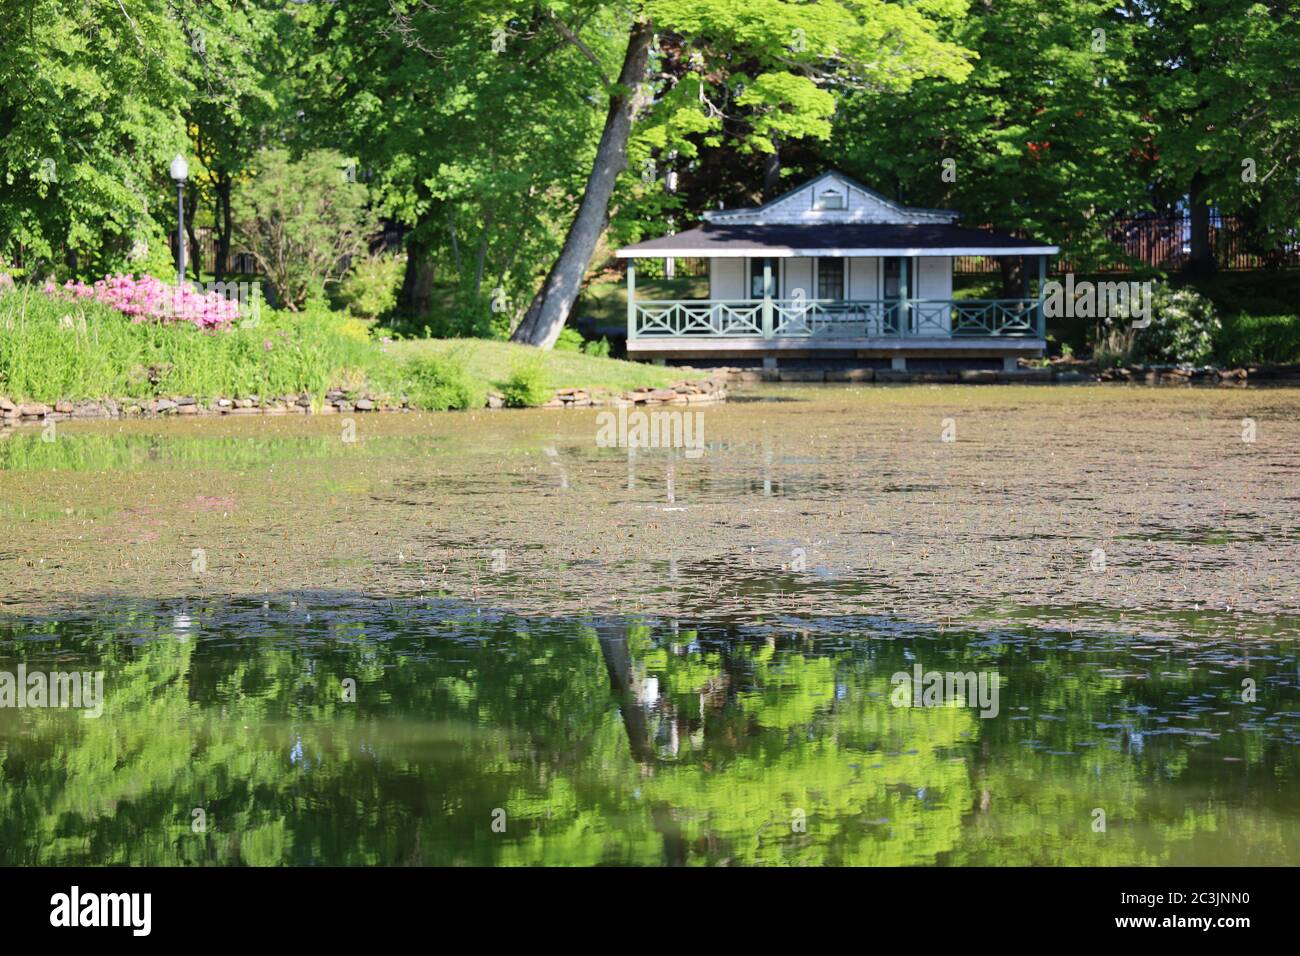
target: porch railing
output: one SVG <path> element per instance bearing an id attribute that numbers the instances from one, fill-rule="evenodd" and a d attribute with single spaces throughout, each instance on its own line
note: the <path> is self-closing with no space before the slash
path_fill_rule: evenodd
<path id="1" fill-rule="evenodd" d="M 852 300 L 814 300 L 804 299 L 635 301 L 631 338 L 671 337 L 852 338 L 882 337 L 1045 336 L 1043 307 L 1037 298 L 947 300 L 925 299 Z"/>

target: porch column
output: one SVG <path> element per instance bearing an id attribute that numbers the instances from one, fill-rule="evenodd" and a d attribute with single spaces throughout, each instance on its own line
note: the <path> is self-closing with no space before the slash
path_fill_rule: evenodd
<path id="1" fill-rule="evenodd" d="M 630 343 L 636 338 L 635 271 L 635 259 L 628 258 L 626 275 L 627 281 L 627 339 Z"/>
<path id="2" fill-rule="evenodd" d="M 774 326 L 773 321 L 772 292 L 771 259 L 764 257 L 764 297 L 762 311 L 762 317 L 763 339 L 772 339 Z"/>
<path id="3" fill-rule="evenodd" d="M 1045 307 L 1044 309 L 1045 295 L 1046 269 L 1046 255 L 1037 256 L 1038 264 L 1037 316 L 1038 337 L 1046 338 Z"/>
<path id="4" fill-rule="evenodd" d="M 900 264 L 899 303 L 898 315 L 899 319 L 899 335 L 910 335 L 910 317 L 908 313 L 907 302 L 909 295 L 909 256 L 902 256 L 899 260 Z"/>

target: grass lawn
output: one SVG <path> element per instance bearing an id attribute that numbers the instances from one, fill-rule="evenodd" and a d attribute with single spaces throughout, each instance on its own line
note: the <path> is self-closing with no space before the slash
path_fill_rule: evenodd
<path id="1" fill-rule="evenodd" d="M 625 391 L 641 386 L 662 386 L 681 379 L 681 370 L 614 359 L 593 357 L 580 352 L 562 351 L 543 352 L 531 347 L 502 341 L 475 339 L 427 339 L 396 341 L 385 346 L 388 355 L 400 363 L 422 359 L 452 356 L 462 365 L 485 402 L 488 390 L 500 390 L 512 372 L 531 363 L 540 361 L 548 385 L 553 388 L 572 387 L 613 392 Z"/>
<path id="2" fill-rule="evenodd" d="M 574 310 L 578 323 L 601 328 L 626 329 L 627 311 L 626 282 L 621 278 L 612 280 L 592 282 L 583 293 Z M 638 300 L 707 299 L 709 295 L 709 276 L 666 279 L 644 278 L 638 274 L 636 294 Z"/>
<path id="3" fill-rule="evenodd" d="M 526 370 L 537 387 L 528 404 L 548 401 L 556 388 L 571 387 L 619 393 L 641 386 L 662 386 L 681 378 L 682 371 L 565 351 L 545 351 L 500 341 L 476 339 L 420 339 L 381 343 L 369 336 L 364 325 L 343 313 L 317 309 L 296 314 L 264 308 L 259 323 L 208 333 L 187 324 L 132 323 L 128 317 L 99 302 L 54 300 L 35 290 L 23 289 L 0 295 L 0 395 L 15 401 L 55 402 L 61 400 L 195 396 L 196 400 L 308 394 L 320 400 L 331 386 L 390 398 L 403 395 L 425 408 L 481 407 L 489 390 L 501 391 L 514 373 Z"/>

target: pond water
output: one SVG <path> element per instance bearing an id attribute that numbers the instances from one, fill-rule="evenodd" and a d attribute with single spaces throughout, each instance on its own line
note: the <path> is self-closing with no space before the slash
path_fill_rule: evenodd
<path id="1" fill-rule="evenodd" d="M 52 442 L 30 429 L 0 437 L 0 705 L 5 673 L 104 675 L 99 710 L 0 706 L 0 864 L 1146 864 L 1300 863 L 1300 548 L 1300 392 L 1129 389 L 764 387 L 704 413 L 705 454 L 598 447 L 594 411 L 355 417 L 355 442 L 337 418 L 62 424 Z"/>

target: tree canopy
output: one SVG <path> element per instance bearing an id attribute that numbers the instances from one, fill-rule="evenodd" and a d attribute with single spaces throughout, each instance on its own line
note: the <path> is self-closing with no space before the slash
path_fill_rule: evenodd
<path id="1" fill-rule="evenodd" d="M 1261 251 L 1295 243 L 1300 223 L 1300 97 L 1293 66 L 1300 54 L 1296 12 L 1285 0 L 826 0 L 812 4 L 793 0 L 470 0 L 442 6 L 423 0 L 360 0 L 347 4 L 284 4 L 263 0 L 149 0 L 87 5 L 64 0 L 0 0 L 9 35 L 0 49 L 0 251 L 10 271 L 32 278 L 92 278 L 111 270 L 164 269 L 176 210 L 166 161 L 179 150 L 191 159 L 191 236 L 211 230 L 218 277 L 230 267 L 241 192 L 252 190 L 265 152 L 286 151 L 292 161 L 328 149 L 352 163 L 386 239 L 406 257 L 398 309 L 442 334 L 495 335 L 546 346 L 554 342 L 584 284 L 616 244 L 691 226 L 707 209 L 753 202 L 833 165 L 900 201 L 959 209 L 967 223 L 1021 231 L 1055 243 L 1083 266 L 1116 258 L 1108 226 L 1115 218 L 1176 211 L 1192 214 L 1192 266 L 1213 269 L 1209 222 L 1213 211 L 1241 216 Z"/>

